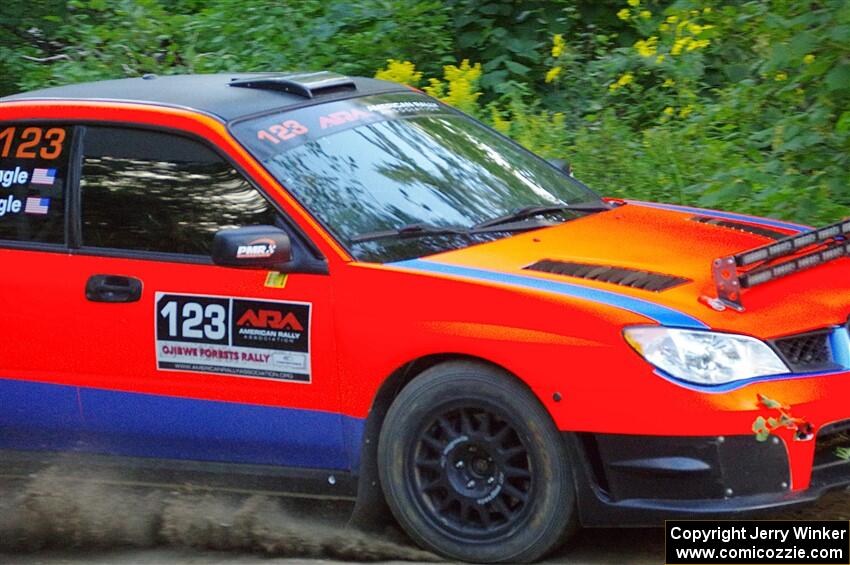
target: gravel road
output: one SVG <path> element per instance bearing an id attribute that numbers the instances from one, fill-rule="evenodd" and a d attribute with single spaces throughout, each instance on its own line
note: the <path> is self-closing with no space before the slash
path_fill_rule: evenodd
<path id="1" fill-rule="evenodd" d="M 158 490 L 128 485 L 101 476 L 97 482 L 70 480 L 59 466 L 24 480 L 0 480 L 0 564 L 67 564 L 71 565 L 106 564 L 128 565 L 251 564 L 340 563 L 354 562 L 427 563 L 437 558 L 415 547 L 395 528 L 380 534 L 364 534 L 344 529 L 344 520 L 350 507 L 342 503 L 285 499 L 260 496 L 239 496 L 188 489 Z M 663 531 L 659 529 L 600 529 L 584 531 L 548 562 L 578 565 L 628 564 L 647 565 L 663 562 Z M 832 493 L 813 507 L 783 517 L 848 519 L 850 515 L 850 491 Z"/>

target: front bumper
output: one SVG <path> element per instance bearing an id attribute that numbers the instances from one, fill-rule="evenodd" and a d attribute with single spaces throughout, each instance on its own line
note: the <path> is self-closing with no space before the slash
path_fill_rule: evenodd
<path id="1" fill-rule="evenodd" d="M 811 467 L 810 483 L 805 490 L 792 490 L 790 453 L 798 455 L 798 451 L 788 449 L 785 439 L 773 435 L 767 442 L 757 442 L 753 434 L 725 436 L 660 436 L 576 433 L 564 433 L 575 464 L 580 518 L 584 526 L 661 526 L 665 519 L 686 518 L 728 518 L 757 515 L 815 501 L 827 491 L 850 483 L 850 463 L 835 456 L 834 449 L 840 441 L 850 445 L 850 420 L 823 427 L 813 441 L 814 457 L 808 462 Z"/>

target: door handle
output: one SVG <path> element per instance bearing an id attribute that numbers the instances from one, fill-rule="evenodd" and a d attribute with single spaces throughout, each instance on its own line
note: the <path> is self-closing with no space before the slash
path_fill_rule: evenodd
<path id="1" fill-rule="evenodd" d="M 142 281 L 136 278 L 113 275 L 94 275 L 87 280 L 86 289 L 86 298 L 90 301 L 112 303 L 123 303 L 134 302 L 140 300 L 142 292 Z"/>

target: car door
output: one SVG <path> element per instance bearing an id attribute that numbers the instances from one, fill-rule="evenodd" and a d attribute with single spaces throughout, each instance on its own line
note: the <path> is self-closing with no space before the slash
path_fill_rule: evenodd
<path id="1" fill-rule="evenodd" d="M 326 274 L 293 273 L 285 277 L 264 271 L 222 267 L 212 264 L 209 247 L 219 229 L 259 225 L 277 225 L 291 231 L 295 255 L 309 253 L 308 246 L 267 196 L 204 142 L 174 133 L 112 126 L 85 128 L 79 198 L 78 245 L 69 277 L 86 299 L 77 335 L 79 368 L 87 380 L 80 393 L 85 417 L 85 449 L 96 453 L 175 460 L 216 461 L 346 470 L 349 466 L 339 402 L 331 314 L 330 277 Z"/>
<path id="2" fill-rule="evenodd" d="M 80 432 L 81 419 L 75 382 L 76 368 L 70 355 L 69 328 L 73 326 L 75 313 L 82 300 L 74 298 L 67 281 L 61 275 L 69 263 L 65 241 L 65 207 L 73 129 L 62 125 L 37 123 L 0 123 L 0 270 L 0 449 L 29 450 L 64 450 L 73 448 Z"/>

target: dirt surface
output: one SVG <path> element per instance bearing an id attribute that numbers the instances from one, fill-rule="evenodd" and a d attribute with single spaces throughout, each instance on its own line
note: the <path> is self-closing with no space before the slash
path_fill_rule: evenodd
<path id="1" fill-rule="evenodd" d="M 99 476 L 97 481 L 70 480 L 60 464 L 26 480 L 0 480 L 0 564 L 216 564 L 370 562 L 435 562 L 438 558 L 413 546 L 403 534 L 392 527 L 378 534 L 366 534 L 344 528 L 350 506 L 346 503 L 284 499 L 275 497 L 234 495 L 186 489 L 161 490 L 125 485 L 115 478 Z M 664 542 L 661 529 L 608 529 L 583 531 L 565 548 L 548 561 L 578 565 L 624 564 L 648 565 L 662 562 Z M 848 519 L 850 515 L 850 493 L 843 491 L 831 494 L 816 505 L 782 517 Z"/>

